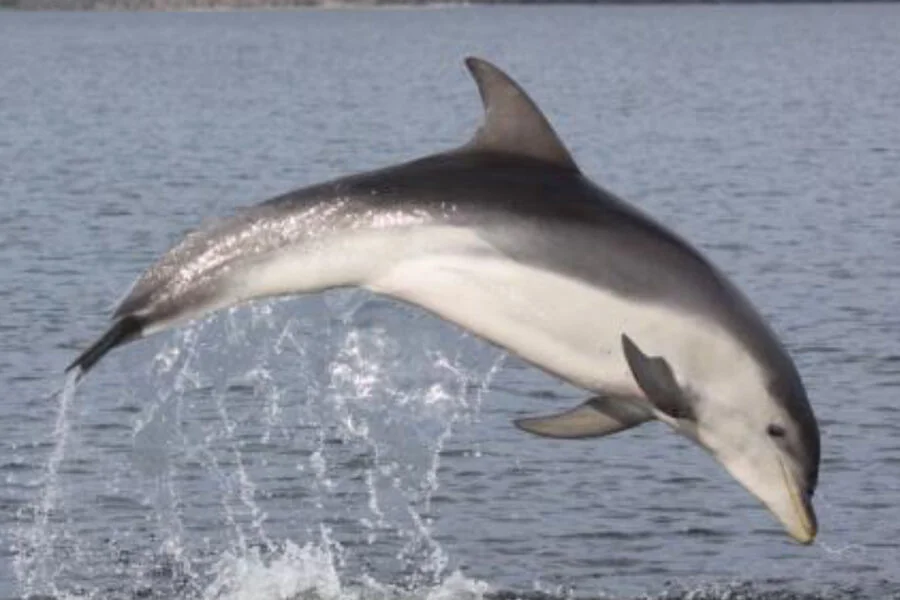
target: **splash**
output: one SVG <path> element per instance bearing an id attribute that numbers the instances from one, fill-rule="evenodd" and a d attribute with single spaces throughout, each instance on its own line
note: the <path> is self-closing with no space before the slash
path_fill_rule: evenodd
<path id="1" fill-rule="evenodd" d="M 318 545 L 309 543 L 301 547 L 289 540 L 268 559 L 255 550 L 245 555 L 227 555 L 217 564 L 215 581 L 203 593 L 203 600 L 254 600 L 267 599 L 316 598 L 322 600 L 356 600 L 358 594 L 348 593 L 342 584 L 332 550 L 328 544 Z"/>
<path id="2" fill-rule="evenodd" d="M 16 543 L 16 573 L 24 595 L 110 598 L 159 597 L 195 600 L 293 598 L 336 600 L 482 598 L 487 587 L 456 572 L 452 555 L 435 539 L 433 497 L 440 487 L 440 460 L 456 429 L 478 418 L 482 399 L 504 356 L 459 332 L 440 327 L 410 335 L 410 315 L 355 293 L 306 304 L 299 317 L 274 304 L 229 311 L 160 339 L 151 356 L 115 374 L 125 380 L 101 389 L 124 390 L 133 396 L 130 432 L 118 454 L 95 451 L 70 409 L 76 385 L 71 376 L 60 395 L 53 441 L 32 515 L 20 515 L 24 533 Z M 105 509 L 90 505 L 93 496 L 104 496 L 113 506 L 108 515 L 92 515 L 94 522 L 110 522 L 100 534 L 89 532 L 70 516 Z M 68 459 L 87 465 L 83 479 L 69 476 L 59 468 Z M 102 396 L 92 400 L 92 407 L 116 401 Z M 109 369 L 94 373 L 89 385 L 105 377 Z M 135 345 L 117 355 L 126 361 Z"/>
<path id="3" fill-rule="evenodd" d="M 58 570 L 56 547 L 61 537 L 58 521 L 62 490 L 60 479 L 60 468 L 65 457 L 70 427 L 70 408 L 75 396 L 79 374 L 78 370 L 67 373 L 62 389 L 52 395 L 58 401 L 52 437 L 52 448 L 46 463 L 42 480 L 38 485 L 40 491 L 38 500 L 35 505 L 32 525 L 18 532 L 20 549 L 14 561 L 14 569 L 26 595 L 43 593 L 58 594 L 54 581 Z"/>
<path id="4" fill-rule="evenodd" d="M 203 594 L 203 600 L 442 600 L 483 600 L 491 587 L 484 582 L 468 578 L 456 571 L 442 582 L 431 587 L 412 590 L 380 582 L 368 576 L 356 582 L 344 581 L 333 552 L 333 545 L 326 540 L 320 545 L 309 543 L 301 547 L 289 541 L 273 556 L 267 559 L 255 552 L 245 556 L 227 556 L 220 563 L 217 578 Z"/>

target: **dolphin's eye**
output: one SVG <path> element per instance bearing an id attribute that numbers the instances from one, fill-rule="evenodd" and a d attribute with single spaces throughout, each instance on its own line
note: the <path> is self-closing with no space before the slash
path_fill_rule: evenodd
<path id="1" fill-rule="evenodd" d="M 769 436 L 777 438 L 783 438 L 786 433 L 785 429 L 781 426 L 776 424 L 770 424 L 767 428 L 767 432 Z"/>

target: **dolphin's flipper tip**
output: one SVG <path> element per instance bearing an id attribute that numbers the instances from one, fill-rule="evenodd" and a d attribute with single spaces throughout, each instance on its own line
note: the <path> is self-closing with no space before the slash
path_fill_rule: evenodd
<path id="1" fill-rule="evenodd" d="M 65 369 L 66 374 L 77 369 L 76 381 L 80 381 L 95 364 L 112 349 L 139 336 L 143 327 L 143 321 L 135 316 L 129 315 L 119 319 L 109 328 L 107 332 L 82 353 Z"/>
<path id="2" fill-rule="evenodd" d="M 641 424 L 651 419 L 652 413 L 634 402 L 633 398 L 622 396 L 602 395 L 590 399 L 575 408 L 553 415 L 515 419 L 512 423 L 519 429 L 538 436 L 560 439 L 572 439 L 595 438 L 619 432 Z"/>

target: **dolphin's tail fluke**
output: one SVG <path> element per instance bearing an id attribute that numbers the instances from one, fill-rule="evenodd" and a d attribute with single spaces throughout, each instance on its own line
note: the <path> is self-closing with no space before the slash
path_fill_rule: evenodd
<path id="1" fill-rule="evenodd" d="M 132 340 L 138 337 L 143 329 L 144 321 L 135 315 L 126 315 L 115 322 L 108 331 L 79 356 L 66 368 L 66 372 L 79 368 L 79 379 L 85 375 L 102 357 L 115 347 Z"/>

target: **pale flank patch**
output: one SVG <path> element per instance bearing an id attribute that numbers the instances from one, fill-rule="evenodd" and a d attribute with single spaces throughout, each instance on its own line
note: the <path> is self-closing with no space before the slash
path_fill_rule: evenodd
<path id="1" fill-rule="evenodd" d="M 622 353 L 621 335 L 626 332 L 648 353 L 663 356 L 671 363 L 681 384 L 706 385 L 706 380 L 719 378 L 723 392 L 735 377 L 756 379 L 759 371 L 739 344 L 716 324 L 677 307 L 637 300 L 548 269 L 517 262 L 499 253 L 472 230 L 434 227 L 407 232 L 402 242 L 408 250 L 405 258 L 386 269 L 372 270 L 380 274 L 364 284 L 372 290 L 416 304 L 466 328 L 557 375 L 587 389 L 639 393 Z"/>
<path id="2" fill-rule="evenodd" d="M 415 226 L 382 229 L 345 231 L 290 248 L 235 267 L 223 275 L 219 293 L 204 306 L 192 306 L 167 321 L 151 323 L 144 332 L 146 336 L 213 311 L 255 299 L 314 292 L 341 286 L 360 286 L 422 307 L 455 323 L 558 376 L 586 389 L 641 395 L 622 353 L 621 335 L 626 332 L 647 354 L 665 357 L 680 384 L 703 390 L 705 402 L 732 404 L 736 413 L 744 410 L 742 399 L 732 397 L 737 390 L 760 389 L 760 370 L 736 340 L 713 321 L 673 306 L 634 299 L 548 269 L 518 262 L 503 255 L 470 228 L 443 226 Z M 730 412 L 726 406 L 718 406 L 717 414 Z"/>

